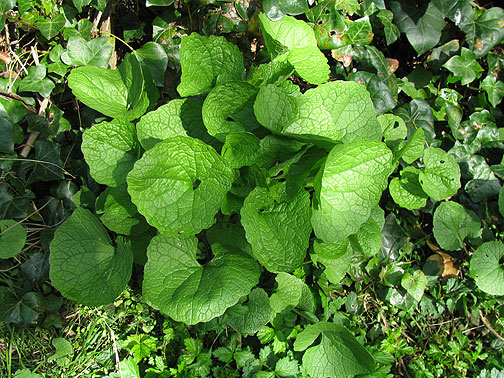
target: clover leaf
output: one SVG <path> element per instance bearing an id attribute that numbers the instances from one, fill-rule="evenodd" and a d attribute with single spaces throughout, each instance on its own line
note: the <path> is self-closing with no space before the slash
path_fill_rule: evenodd
<path id="1" fill-rule="evenodd" d="M 91 212 L 83 208 L 77 208 L 57 229 L 50 245 L 50 278 L 53 285 L 66 297 L 84 305 L 97 306 L 110 303 L 123 291 L 131 276 L 133 261 L 133 256 L 130 246 L 118 238 L 115 242 L 117 246 L 113 246 L 106 230 Z"/>
<path id="2" fill-rule="evenodd" d="M 208 321 L 223 314 L 230 307 L 236 304 L 242 296 L 249 294 L 253 286 L 258 283 L 260 271 L 258 265 L 251 257 L 238 250 L 229 251 L 220 249 L 213 259 L 204 265 L 200 265 L 196 258 L 198 240 L 193 236 L 181 239 L 181 238 L 159 235 L 153 238 L 148 248 L 148 260 L 145 266 L 143 288 L 143 292 L 146 299 L 151 305 L 175 320 L 191 324 Z"/>
<path id="3" fill-rule="evenodd" d="M 212 147 L 197 139 L 185 136 L 170 137 L 164 141 L 158 143 L 144 154 L 127 177 L 128 189 L 133 202 L 149 224 L 156 227 L 162 233 L 173 236 L 180 235 L 188 236 L 193 235 L 210 226 L 214 223 L 214 218 L 224 201 L 226 192 L 230 189 L 235 175 L 226 162 Z"/>

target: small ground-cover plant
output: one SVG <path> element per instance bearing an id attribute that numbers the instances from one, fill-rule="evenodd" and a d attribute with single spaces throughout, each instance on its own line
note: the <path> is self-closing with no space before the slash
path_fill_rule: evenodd
<path id="1" fill-rule="evenodd" d="M 503 115 L 494 107 L 501 102 L 502 8 L 488 9 L 462 1 L 450 5 L 434 2 L 416 9 L 397 3 L 318 2 L 295 1 L 296 7 L 274 7 L 268 2 L 250 5 L 186 6 L 190 30 L 203 21 L 203 33 L 185 33 L 177 47 L 180 30 L 167 20 L 181 21 L 179 3 L 153 21 L 152 42 L 142 44 L 147 24 L 122 31 L 128 51 L 116 64 L 108 33 L 98 37 L 86 21 L 74 24 L 58 15 L 69 12 L 55 3 L 41 16 L 55 31 L 39 30 L 53 44 L 22 81 L 7 79 L 6 89 L 37 93 L 44 98 L 76 99 L 87 107 L 75 117 L 52 106 L 55 123 L 45 118 L 42 99 L 38 118 L 7 108 L 2 173 L 4 193 L 1 242 L 10 247 L 1 256 L 9 265 L 0 293 L 3 302 L 11 304 L 1 317 L 7 322 L 30 323 L 59 309 L 45 303 L 52 294 L 47 279 L 48 262 L 50 283 L 66 297 L 90 307 L 113 303 L 129 284 L 141 290 L 144 301 L 170 319 L 164 328 L 151 319 L 142 331 L 125 330 L 123 353 L 131 353 L 109 377 L 128 371 L 132 376 L 228 376 L 238 368 L 243 376 L 386 376 L 392 368 L 404 375 L 477 374 L 483 367 L 501 369 L 502 345 L 493 342 L 491 352 L 482 352 L 482 344 L 502 335 L 501 312 L 504 283 L 502 231 L 502 146 L 499 125 Z M 24 131 L 41 133 L 30 158 L 14 151 Z M 407 55 L 428 54 L 424 65 L 401 60 L 389 45 L 398 39 Z M 24 246 L 29 219 L 36 222 L 38 255 Z M 27 288 L 23 283 L 31 269 L 17 270 L 16 261 L 29 260 L 39 275 Z M 165 85 L 167 66 L 182 70 L 176 92 Z M 53 198 L 40 198 L 34 183 L 48 180 Z M 174 356 L 158 353 L 178 328 Z M 231 41 L 253 35 L 250 51 Z M 460 274 L 460 284 L 442 284 L 440 277 Z M 433 329 L 445 324 L 448 337 L 439 342 Z M 57 355 L 71 356 L 66 341 L 58 342 Z M 101 3 L 83 9 L 108 12 Z M 483 340 L 470 329 L 487 331 Z M 233 32 L 234 38 L 211 35 Z M 451 323 L 460 316 L 462 328 Z M 182 336 L 184 326 L 194 333 Z M 77 4 L 78 13 L 89 4 Z"/>

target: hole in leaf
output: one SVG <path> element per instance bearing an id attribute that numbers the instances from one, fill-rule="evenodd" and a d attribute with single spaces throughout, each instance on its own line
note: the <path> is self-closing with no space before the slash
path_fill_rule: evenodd
<path id="1" fill-rule="evenodd" d="M 317 26 L 318 25 L 320 26 L 324 24 L 324 21 L 322 20 L 318 20 L 317 22 Z"/>
<path id="2" fill-rule="evenodd" d="M 442 164 L 446 162 L 444 160 L 440 160 L 440 164 Z"/>
<path id="3" fill-rule="evenodd" d="M 330 13 L 330 12 L 327 8 L 324 12 L 325 15 L 329 15 Z"/>
<path id="4" fill-rule="evenodd" d="M 504 268 L 504 256 L 502 256 L 499 260 L 499 264 L 501 268 Z"/>
<path id="5" fill-rule="evenodd" d="M 286 181 L 285 178 L 281 178 L 276 181 L 278 182 L 285 182 Z"/>
<path id="6" fill-rule="evenodd" d="M 226 119 L 226 121 L 233 122 L 235 121 L 230 117 L 228 116 Z"/>
<path id="7" fill-rule="evenodd" d="M 398 128 L 399 124 L 398 122 L 394 122 L 393 126 L 393 130 L 394 129 Z"/>
<path id="8" fill-rule="evenodd" d="M 259 209 L 259 213 L 263 213 L 265 210 L 266 209 L 263 208 Z"/>
<path id="9" fill-rule="evenodd" d="M 197 179 L 193 181 L 193 190 L 196 190 L 198 188 L 201 183 L 202 182 L 198 179 Z"/>
<path id="10" fill-rule="evenodd" d="M 337 32 L 335 30 L 331 30 L 333 31 L 330 31 L 330 36 L 332 37 L 336 36 Z"/>

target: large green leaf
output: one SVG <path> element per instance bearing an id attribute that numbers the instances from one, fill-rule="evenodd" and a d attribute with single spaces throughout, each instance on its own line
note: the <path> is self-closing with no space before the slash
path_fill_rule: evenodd
<path id="1" fill-rule="evenodd" d="M 313 208 L 312 223 L 317 237 L 328 243 L 336 242 L 359 231 L 360 227 L 367 221 L 371 214 L 372 209 L 376 207 L 387 184 L 387 178 L 391 172 L 392 160 L 392 153 L 384 143 L 376 141 L 360 141 L 341 145 L 336 145 L 329 154 L 322 174 L 318 208 Z"/>
<path id="2" fill-rule="evenodd" d="M 195 98 L 175 99 L 144 115 L 136 125 L 138 138 L 144 149 L 150 149 L 158 142 L 170 137 L 179 136 L 189 136 L 200 139 L 208 143 L 213 139 L 208 134 L 203 123 L 201 111 L 203 104 L 203 100 L 199 98 Z"/>
<path id="3" fill-rule="evenodd" d="M 256 187 L 246 198 L 241 210 L 242 224 L 245 229 L 247 239 L 252 246 L 253 253 L 260 263 L 270 271 L 275 272 L 284 271 L 288 272 L 294 270 L 302 264 L 306 255 L 311 231 L 310 216 L 310 201 L 308 192 L 302 190 L 293 198 L 289 201 L 276 202 L 267 188 Z"/>
<path id="4" fill-rule="evenodd" d="M 306 311 L 313 312 L 315 311 L 315 304 L 312 292 L 306 284 L 298 278 L 293 275 L 287 273 L 281 272 L 275 278 L 278 286 L 273 294 L 271 295 L 270 302 L 272 310 L 276 313 L 280 313 L 287 310 L 291 310 L 296 307 Z"/>
<path id="5" fill-rule="evenodd" d="M 244 166 L 249 166 L 254 164 L 259 152 L 260 139 L 253 134 L 249 133 L 231 133 L 226 136 L 225 144 L 222 148 L 221 154 L 229 163 L 234 168 L 240 168 Z"/>
<path id="6" fill-rule="evenodd" d="M 344 277 L 348 271 L 354 251 L 349 246 L 349 241 L 347 237 L 336 243 L 322 243 L 316 240 L 314 241 L 313 246 L 314 253 L 311 256 L 313 263 L 320 263 L 325 266 L 324 274 L 331 283 L 338 284 Z"/>
<path id="7" fill-rule="evenodd" d="M 202 117 L 209 134 L 221 141 L 225 140 L 227 134 L 247 131 L 251 131 L 260 126 L 254 117 L 253 105 L 257 91 L 257 88 L 245 82 L 236 81 L 233 81 L 218 85 L 211 90 L 204 102 L 202 110 Z"/>
<path id="8" fill-rule="evenodd" d="M 82 208 L 77 208 L 71 216 L 58 227 L 50 246 L 50 278 L 53 285 L 66 297 L 84 305 L 95 306 L 111 303 L 125 288 L 131 276 L 133 261 L 133 256 L 130 246 L 120 239 L 116 239 L 116 248 L 111 243 L 110 237 L 105 229 L 90 211 Z"/>
<path id="9" fill-rule="evenodd" d="M 25 245 L 26 241 L 27 234 L 25 229 L 17 222 L 13 220 L 0 220 L 0 259 L 7 259 L 13 257 L 19 253 Z"/>
<path id="10" fill-rule="evenodd" d="M 442 200 L 454 195 L 460 187 L 460 169 L 453 157 L 441 149 L 432 147 L 428 147 L 424 152 L 423 161 L 426 168 L 419 173 L 419 181 L 425 193 L 436 200 Z"/>
<path id="11" fill-rule="evenodd" d="M 334 81 L 309 90 L 302 95 L 285 86 L 281 87 L 272 85 L 265 86 L 260 89 L 254 104 L 254 109 L 257 119 L 261 124 L 275 133 L 293 136 L 302 136 L 313 140 L 322 139 L 332 141 L 341 141 L 346 143 L 364 139 L 373 140 L 381 140 L 382 133 L 369 94 L 363 86 L 354 82 Z"/>
<path id="12" fill-rule="evenodd" d="M 317 41 L 313 31 L 309 25 L 303 21 L 290 16 L 286 16 L 277 21 L 272 21 L 264 13 L 260 13 L 259 19 L 266 46 L 271 57 L 273 58 L 285 52 L 289 52 L 288 59 L 300 77 L 312 84 L 318 85 L 327 81 L 329 74 L 329 68 L 327 60 L 321 51 L 317 48 Z"/>
<path id="13" fill-rule="evenodd" d="M 428 5 L 417 6 L 415 2 L 404 2 L 392 1 L 389 5 L 394 15 L 394 20 L 401 32 L 405 33 L 409 41 L 418 54 L 422 54 L 427 51 L 436 46 L 439 41 L 441 36 L 441 32 L 445 26 L 444 15 L 438 8 L 435 1 L 428 2 Z"/>
<path id="14" fill-rule="evenodd" d="M 270 320 L 273 313 L 270 304 L 270 300 L 266 292 L 260 288 L 254 288 L 248 296 L 248 301 L 244 304 L 237 304 L 227 310 L 229 327 L 230 326 L 242 334 L 252 334 L 260 330 L 262 326 L 266 325 Z"/>
<path id="15" fill-rule="evenodd" d="M 453 75 L 460 79 L 463 86 L 472 82 L 479 77 L 483 69 L 479 64 L 476 59 L 475 53 L 468 49 L 462 48 L 460 55 L 454 56 L 449 59 L 443 66 L 453 73 Z"/>
<path id="16" fill-rule="evenodd" d="M 128 120 L 133 120 L 143 115 L 149 105 L 149 99 L 147 94 L 144 90 L 144 83 L 143 76 L 140 64 L 133 55 L 129 55 L 119 67 L 115 70 L 111 70 L 88 65 L 76 68 L 72 70 L 68 78 L 68 84 L 75 96 L 86 105 L 100 112 L 105 115 L 115 118 L 120 118 Z"/>
<path id="17" fill-rule="evenodd" d="M 409 166 L 401 171 L 401 178 L 396 177 L 391 180 L 389 184 L 389 191 L 394 201 L 400 206 L 410 210 L 419 209 L 425 206 L 427 201 L 428 195 L 423 190 L 420 184 L 419 179 L 420 170 L 411 166 Z"/>
<path id="18" fill-rule="evenodd" d="M 128 173 L 133 167 L 139 155 L 139 147 L 135 132 L 135 126 L 130 122 L 118 119 L 115 119 L 110 122 L 103 122 L 92 127 L 86 130 L 83 135 L 82 150 L 86 161 L 89 166 L 92 177 L 99 183 L 113 187 L 118 186 L 126 182 L 126 177 Z"/>
<path id="19" fill-rule="evenodd" d="M 458 250 L 464 248 L 463 240 L 468 236 L 476 237 L 480 231 L 481 227 L 479 218 L 476 213 L 470 210 L 466 210 L 463 206 L 455 202 L 450 201 L 448 202 L 443 202 L 435 209 L 433 220 L 433 233 L 440 247 L 447 250 Z"/>
<path id="20" fill-rule="evenodd" d="M 478 247 L 471 258 L 470 265 L 470 270 L 471 276 L 475 279 L 477 286 L 488 294 L 501 296 L 504 295 L 504 267 L 503 263 L 504 257 L 504 245 L 497 241 L 490 241 L 492 242 L 487 242 Z"/>
<path id="21" fill-rule="evenodd" d="M 117 233 L 129 236 L 136 236 L 145 232 L 149 227 L 143 216 L 139 214 L 135 205 L 131 202 L 131 198 L 127 191 L 126 183 L 116 187 L 109 187 L 104 190 L 97 199 L 96 204 L 96 210 L 98 214 L 102 214 L 100 220 L 107 228 Z"/>
<path id="22" fill-rule="evenodd" d="M 372 372 L 375 367 L 375 362 L 373 358 L 369 353 L 355 338 L 346 328 L 339 324 L 324 322 L 308 325 L 302 332 L 298 334 L 294 343 L 294 350 L 299 351 L 307 349 L 303 356 L 303 366 L 311 377 L 345 377 L 368 373 Z M 321 333 L 322 337 L 320 344 L 309 348 L 308 347 L 313 344 Z"/>
<path id="23" fill-rule="evenodd" d="M 160 87 L 164 86 L 165 73 L 168 63 L 168 59 L 167 54 L 165 50 L 159 43 L 153 42 L 148 42 L 143 45 L 140 49 L 135 50 L 135 54 L 143 66 L 147 68 L 150 72 L 153 78 L 155 85 Z"/>
<path id="24" fill-rule="evenodd" d="M 257 284 L 260 273 L 259 266 L 251 257 L 237 250 L 229 251 L 219 251 L 211 261 L 202 266 L 196 259 L 198 240 L 192 236 L 184 239 L 159 235 L 151 240 L 148 250 L 148 261 L 145 266 L 143 286 L 143 293 L 147 301 L 154 307 L 175 320 L 190 324 L 208 321 L 223 314 L 230 307 L 236 304 L 242 296 L 249 294 L 253 286 Z"/>
<path id="25" fill-rule="evenodd" d="M 238 81 L 243 79 L 244 73 L 243 57 L 237 46 L 226 41 L 225 37 L 217 37 L 213 35 L 209 37 L 201 36 L 195 32 L 182 39 L 180 51 L 180 62 L 182 69 L 181 81 L 177 89 L 179 93 L 182 97 L 192 96 L 207 93 L 215 86 L 230 81 Z"/>
<path id="26" fill-rule="evenodd" d="M 137 162 L 127 178 L 129 192 L 140 213 L 154 226 L 162 233 L 173 236 L 180 235 L 186 236 L 193 235 L 210 226 L 214 223 L 214 217 L 219 210 L 224 201 L 226 192 L 230 189 L 234 176 L 233 172 L 224 159 L 211 147 L 197 139 L 180 136 L 169 138 L 145 152 L 141 159 Z"/>

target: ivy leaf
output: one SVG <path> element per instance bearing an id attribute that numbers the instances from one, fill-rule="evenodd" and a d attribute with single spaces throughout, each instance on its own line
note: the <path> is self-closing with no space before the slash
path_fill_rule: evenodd
<path id="1" fill-rule="evenodd" d="M 429 196 L 424 192 L 420 184 L 419 179 L 420 170 L 410 166 L 409 166 L 401 171 L 401 178 L 396 177 L 391 180 L 389 184 L 389 191 L 394 201 L 400 206 L 410 210 L 419 209 L 425 206 Z"/>
<path id="2" fill-rule="evenodd" d="M 466 210 L 463 206 L 455 202 L 450 201 L 448 202 L 443 202 L 435 209 L 433 220 L 433 232 L 437 242 L 442 249 L 449 250 L 458 250 L 463 248 L 463 240 L 468 236 L 477 237 L 481 229 L 480 220 L 476 213 L 470 210 Z"/>
<path id="3" fill-rule="evenodd" d="M 298 334 L 294 343 L 294 351 L 301 351 L 307 349 L 303 356 L 303 366 L 311 377 L 343 377 L 369 373 L 375 370 L 375 362 L 373 358 L 369 353 L 355 338 L 346 328 L 338 324 L 325 322 L 308 325 L 302 332 Z M 322 333 L 321 343 L 313 347 L 308 348 L 317 338 Z"/>
<path id="4" fill-rule="evenodd" d="M 453 73 L 457 78 L 461 79 L 461 84 L 465 85 L 470 83 L 480 76 L 480 72 L 484 69 L 478 64 L 475 53 L 470 50 L 463 47 L 461 50 L 461 55 L 451 57 L 443 66 Z"/>
<path id="5" fill-rule="evenodd" d="M 22 161 L 19 167 L 19 176 L 24 178 L 28 184 L 38 181 L 50 181 L 64 178 L 63 170 L 62 166 L 63 164 L 60 158 L 61 148 L 59 144 L 45 140 L 37 140 L 34 145 L 35 149 L 35 156 L 31 160 Z"/>
<path id="6" fill-rule="evenodd" d="M 381 9 L 377 14 L 377 18 L 381 21 L 383 26 L 387 45 L 394 43 L 400 35 L 400 32 L 397 26 L 393 22 L 393 12 L 389 10 L 385 9 Z"/>
<path id="7" fill-rule="evenodd" d="M 115 70 L 110 70 L 89 65 L 80 67 L 73 69 L 68 77 L 68 84 L 75 96 L 86 105 L 100 112 L 105 115 L 115 118 L 121 118 L 127 120 L 133 120 L 143 115 L 149 105 L 149 100 L 147 92 L 143 90 L 144 86 L 143 76 L 140 65 L 134 56 L 129 55 L 119 67 Z"/>
<path id="8" fill-rule="evenodd" d="M 17 218 L 22 218 L 26 217 L 28 208 L 30 204 L 28 197 L 22 195 L 14 196 L 8 188 L 6 183 L 0 183 L 0 219 Z"/>
<path id="9" fill-rule="evenodd" d="M 267 188 L 256 187 L 246 198 L 240 213 L 242 218 L 241 222 L 246 232 L 247 239 L 252 246 L 252 252 L 259 262 L 271 272 L 291 271 L 299 267 L 304 260 L 308 246 L 311 231 L 310 216 L 310 201 L 308 192 L 302 190 L 290 201 L 276 202 Z"/>
<path id="10" fill-rule="evenodd" d="M 78 67 L 88 65 L 104 68 L 107 68 L 113 50 L 113 46 L 110 42 L 110 37 L 100 37 L 94 38 L 88 41 L 80 36 L 71 36 L 68 41 L 66 53 L 62 54 L 61 58 L 65 64 Z"/>
<path id="11" fill-rule="evenodd" d="M 460 186 L 460 169 L 456 161 L 447 153 L 441 149 L 432 147 L 428 147 L 424 152 L 423 160 L 425 167 L 425 169 L 419 173 L 419 180 L 423 190 L 431 197 L 436 200 L 442 200 L 455 195 Z"/>
<path id="12" fill-rule="evenodd" d="M 260 330 L 262 326 L 266 325 L 270 319 L 273 313 L 270 304 L 270 300 L 266 292 L 260 288 L 254 288 L 248 296 L 248 301 L 244 304 L 237 304 L 227 310 L 228 318 L 228 325 L 243 335 L 253 334 Z M 243 309 L 244 313 L 238 312 Z"/>
<path id="13" fill-rule="evenodd" d="M 381 139 L 382 133 L 369 94 L 363 86 L 353 82 L 334 81 L 309 90 L 302 95 L 287 88 L 268 85 L 259 90 L 254 106 L 254 111 L 258 121 L 264 126 L 274 132 L 291 136 L 301 136 L 314 140 L 340 141 L 347 143 L 362 139 L 375 140 Z"/>
<path id="14" fill-rule="evenodd" d="M 297 15 L 305 13 L 309 8 L 306 0 L 264 0 L 262 4 L 264 10 L 269 19 L 274 21 L 280 19 L 286 15 Z"/>
<path id="15" fill-rule="evenodd" d="M 179 93 L 182 97 L 193 96 L 207 93 L 215 86 L 230 81 L 238 81 L 242 80 L 244 73 L 243 57 L 237 46 L 226 41 L 225 37 L 219 37 L 212 35 L 208 37 L 201 36 L 195 32 L 190 35 L 182 38 L 180 53 L 180 62 L 182 69 L 181 81 L 177 89 Z"/>
<path id="16" fill-rule="evenodd" d="M 384 143 L 376 141 L 359 141 L 342 145 L 336 145 L 329 154 L 323 170 L 319 192 L 320 200 L 318 207 L 313 209 L 312 223 L 316 236 L 324 241 L 329 243 L 336 242 L 359 231 L 360 227 L 367 221 L 373 208 L 377 206 L 383 191 L 387 185 L 387 178 L 391 171 L 392 153 Z"/>
<path id="17" fill-rule="evenodd" d="M 66 21 L 63 13 L 57 13 L 50 17 L 41 17 L 36 21 L 35 25 L 39 30 L 42 35 L 48 40 L 50 40 L 58 34 L 65 24 Z"/>
<path id="18" fill-rule="evenodd" d="M 479 247 L 475 251 L 471 258 L 470 265 L 470 272 L 472 277 L 474 278 L 479 289 L 489 294 L 499 296 L 504 295 L 504 267 L 502 262 L 504 258 L 504 246 L 498 241 L 485 242 Z"/>
<path id="19" fill-rule="evenodd" d="M 210 92 L 203 103 L 202 114 L 203 121 L 210 135 L 223 142 L 228 134 L 255 130 L 259 125 L 255 118 L 253 110 L 253 105 L 257 91 L 255 87 L 245 82 L 234 81 L 215 86 Z"/>
<path id="20" fill-rule="evenodd" d="M 289 52 L 288 59 L 300 77 L 312 84 L 318 85 L 327 81 L 329 74 L 329 68 L 327 60 L 317 46 L 317 41 L 313 31 L 309 25 L 302 21 L 290 16 L 286 16 L 277 21 L 271 21 L 264 13 L 260 13 L 259 19 L 266 46 L 271 57 L 274 58 L 282 53 Z M 302 52 L 294 52 L 298 49 L 302 49 Z"/>
<path id="21" fill-rule="evenodd" d="M 427 6 L 424 5 L 419 7 L 414 3 L 391 1 L 389 6 L 394 15 L 394 21 L 401 31 L 406 34 L 408 40 L 419 55 L 436 46 L 439 41 L 441 36 L 441 32 L 445 26 L 444 15 L 437 7 L 435 1 L 429 2 Z"/>
<path id="22" fill-rule="evenodd" d="M 124 243 L 121 239 L 116 239 L 117 247 L 112 246 L 110 238 L 105 229 L 94 215 L 88 210 L 81 208 L 77 208 L 70 217 L 59 226 L 50 245 L 50 278 L 52 283 L 65 297 L 87 306 L 97 306 L 111 303 L 124 289 L 131 276 L 133 261 L 133 255 L 129 245 Z"/>
<path id="23" fill-rule="evenodd" d="M 487 75 L 480 85 L 479 87 L 487 92 L 488 99 L 494 108 L 501 102 L 504 95 L 504 82 L 497 80 L 497 78 L 492 75 Z"/>
<path id="24" fill-rule="evenodd" d="M 504 38 L 504 9 L 498 7 L 494 7 L 484 11 L 479 17 L 472 16 L 463 18 L 459 26 L 466 34 L 466 40 L 471 50 L 473 50 L 477 58 L 487 55 L 492 48 L 501 43 Z"/>
<path id="25" fill-rule="evenodd" d="M 166 139 L 144 153 L 141 159 L 137 161 L 133 169 L 129 174 L 127 179 L 129 192 L 140 213 L 145 216 L 148 222 L 164 234 L 174 236 L 181 235 L 186 236 L 193 235 L 211 226 L 214 222 L 214 218 L 224 201 L 226 192 L 230 189 L 234 177 L 234 173 L 223 158 L 210 146 L 197 139 L 179 136 Z"/>
<path id="26" fill-rule="evenodd" d="M 223 314 L 230 307 L 236 304 L 242 296 L 249 294 L 253 286 L 258 283 L 260 272 L 258 265 L 250 256 L 238 251 L 219 251 L 211 261 L 202 266 L 196 259 L 198 240 L 193 236 L 182 239 L 159 235 L 153 238 L 148 248 L 148 259 L 145 269 L 143 285 L 143 293 L 147 301 L 154 307 L 175 320 L 190 324 L 208 321 Z"/>
<path id="27" fill-rule="evenodd" d="M 420 302 L 428 283 L 427 277 L 425 275 L 421 270 L 416 270 L 413 274 L 407 273 L 404 274 L 401 280 L 401 285 L 408 293 L 410 295 L 418 302 Z"/>
<path id="28" fill-rule="evenodd" d="M 46 77 L 47 69 L 45 64 L 38 64 L 40 65 L 35 65 L 28 68 L 28 75 L 20 83 L 18 88 L 18 92 L 22 92 L 26 91 L 31 92 L 36 92 L 40 93 L 43 97 L 48 98 L 55 86 L 55 85 L 50 79 Z"/>
<path id="29" fill-rule="evenodd" d="M 138 363 L 145 358 L 150 356 L 151 353 L 157 349 L 156 339 L 146 334 L 141 334 L 139 335 L 132 335 L 128 336 L 125 342 L 124 348 L 128 349 L 135 358 L 136 363 Z"/>
<path id="30" fill-rule="evenodd" d="M 27 234 L 25 229 L 17 222 L 13 220 L 0 220 L 0 259 L 7 259 L 13 257 L 19 253 L 23 248 L 25 246 Z"/>
<path id="31" fill-rule="evenodd" d="M 425 140 L 429 145 L 435 140 L 434 122 L 434 118 L 432 109 L 426 101 L 422 99 L 413 99 L 411 102 L 395 110 L 394 113 L 402 118 L 405 122 L 408 128 L 408 135 L 412 135 L 419 128 L 423 128 Z"/>
<path id="32" fill-rule="evenodd" d="M 79 12 L 79 13 L 82 12 L 82 8 L 90 4 L 92 0 L 72 0 L 72 2 L 75 7 Z"/>
<path id="33" fill-rule="evenodd" d="M 86 161 L 90 167 L 90 171 L 93 178 L 99 183 L 110 186 L 115 187 L 125 183 L 127 174 L 131 171 L 139 155 L 139 145 L 136 139 L 135 126 L 126 120 L 115 119 L 110 122 L 104 122 L 95 125 L 89 129 L 85 130 L 83 135 L 82 150 Z"/>

